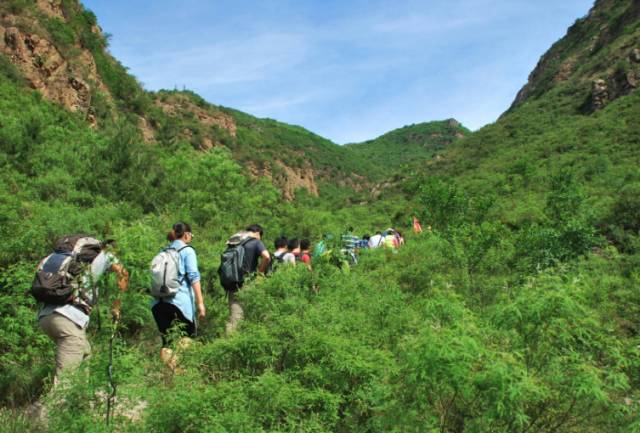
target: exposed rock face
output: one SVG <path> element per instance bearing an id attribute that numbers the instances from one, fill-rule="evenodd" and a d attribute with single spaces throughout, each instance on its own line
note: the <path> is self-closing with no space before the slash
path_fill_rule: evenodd
<path id="1" fill-rule="evenodd" d="M 143 117 L 139 117 L 139 119 L 138 126 L 143 136 L 143 139 L 147 142 L 154 142 L 156 141 L 154 129 L 150 126 L 148 121 Z"/>
<path id="2" fill-rule="evenodd" d="M 48 41 L 35 34 L 27 34 L 15 27 L 4 28 L 0 26 L 0 51 L 7 55 L 23 74 L 33 89 L 39 90 L 48 99 L 59 103 L 73 111 L 82 111 L 87 110 L 90 104 L 91 93 L 88 85 L 79 74 L 75 73 L 57 49 Z"/>
<path id="3" fill-rule="evenodd" d="M 62 4 L 62 0 L 36 0 L 36 6 L 43 12 L 48 15 L 64 19 L 64 14 Z"/>
<path id="4" fill-rule="evenodd" d="M 4 16 L 0 25 L 0 53 L 6 55 L 22 74 L 29 85 L 43 94 L 46 99 L 58 103 L 71 111 L 84 113 L 88 121 L 92 124 L 96 123 L 91 106 L 92 85 L 107 95 L 107 89 L 100 79 L 94 59 L 90 52 L 77 46 L 76 56 L 72 59 L 67 59 L 56 47 L 53 43 L 38 34 L 36 20 L 26 26 L 17 24 L 25 22 L 25 18 L 18 19 L 14 16 Z M 46 14 L 60 18 L 64 18 L 60 0 L 39 0 L 36 5 Z M 33 28 L 34 30 L 24 30 L 24 28 Z"/>
<path id="5" fill-rule="evenodd" d="M 602 79 L 594 80 L 592 87 L 591 106 L 591 110 L 594 111 L 604 108 L 607 103 L 609 99 L 609 95 L 608 88 L 606 81 Z"/>
<path id="6" fill-rule="evenodd" d="M 600 78 L 593 81 L 590 99 L 587 109 L 588 112 L 593 112 L 602 109 L 610 102 L 621 96 L 626 95 L 639 87 L 640 83 L 640 68 L 629 62 L 629 68 L 622 68 L 617 70 L 605 79 Z M 630 59 L 635 55 L 633 50 L 628 58 Z"/>
<path id="7" fill-rule="evenodd" d="M 460 127 L 460 122 L 454 119 L 449 119 L 448 122 L 448 126 L 453 129 L 455 129 Z"/>
<path id="8" fill-rule="evenodd" d="M 310 166 L 303 168 L 295 168 L 287 166 L 281 161 L 275 161 L 274 163 L 282 173 L 283 176 L 275 177 L 270 167 L 258 168 L 254 163 L 246 163 L 252 176 L 256 178 L 261 177 L 265 177 L 282 189 L 283 197 L 285 200 L 290 201 L 294 199 L 296 190 L 303 188 L 307 190 L 311 195 L 315 196 L 319 195 L 316 179 L 316 174 L 313 168 Z"/>
<path id="9" fill-rule="evenodd" d="M 295 168 L 289 167 L 277 160 L 276 163 L 284 171 L 286 178 L 285 184 L 283 186 L 283 195 L 286 200 L 292 200 L 295 196 L 295 192 L 297 189 L 304 188 L 313 196 L 318 196 L 318 189 L 315 180 L 314 172 L 311 167 L 303 168 Z"/>
<path id="10" fill-rule="evenodd" d="M 558 73 L 555 75 L 554 80 L 555 83 L 559 83 L 567 80 L 573 72 L 575 68 L 577 61 L 577 56 L 571 56 L 570 58 L 563 62 L 559 69 Z"/>
<path id="11" fill-rule="evenodd" d="M 530 75 L 526 84 L 518 93 L 510 110 L 531 98 L 537 98 L 561 82 L 570 81 L 585 90 L 591 85 L 592 97 L 582 109 L 587 112 L 602 108 L 606 103 L 626 94 L 636 88 L 640 73 L 640 49 L 637 45 L 639 35 L 637 30 L 633 30 L 633 24 L 640 20 L 640 0 L 597 0 L 587 16 L 579 20 L 569 28 L 566 36 L 554 44 L 548 52 L 544 54 Z M 631 72 L 625 70 L 623 74 L 615 70 L 622 62 L 630 65 Z M 595 82 L 602 79 L 605 84 Z M 631 36 L 630 31 L 636 32 Z"/>
<path id="12" fill-rule="evenodd" d="M 202 124 L 208 126 L 217 126 L 228 131 L 232 138 L 236 136 L 237 129 L 235 120 L 227 114 L 220 111 L 213 107 L 201 107 L 193 103 L 188 97 L 181 95 L 173 95 L 165 100 L 156 100 L 156 104 L 168 115 L 172 117 L 182 116 L 188 113 L 196 118 Z"/>

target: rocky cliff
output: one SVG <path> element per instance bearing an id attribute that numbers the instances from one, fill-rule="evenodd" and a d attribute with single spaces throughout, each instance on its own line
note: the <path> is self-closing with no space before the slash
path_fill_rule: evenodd
<path id="1" fill-rule="evenodd" d="M 521 89 L 511 107 L 511 110 L 531 99 L 538 98 L 553 88 L 560 85 L 570 85 L 578 92 L 584 92 L 587 96 L 579 111 L 588 113 L 601 109 L 611 101 L 636 89 L 640 79 L 640 0 L 597 0 L 587 16 L 576 21 L 569 29 L 566 36 L 553 45 L 551 49 L 543 56 L 530 76 L 527 84 Z"/>
<path id="2" fill-rule="evenodd" d="M 33 8 L 13 6 L 10 1 L 0 6 L 0 53 L 5 55 L 18 69 L 30 87 L 39 91 L 46 99 L 61 104 L 69 110 L 83 114 L 89 123 L 96 125 L 96 119 L 92 104 L 92 98 L 96 92 L 109 93 L 99 74 L 93 55 L 81 42 L 65 29 L 68 24 L 66 14 L 71 12 L 62 5 L 62 0 L 37 0 Z M 97 40 L 102 38 L 100 31 L 88 13 L 86 24 Z M 56 43 L 56 39 L 65 39 L 66 44 Z"/>

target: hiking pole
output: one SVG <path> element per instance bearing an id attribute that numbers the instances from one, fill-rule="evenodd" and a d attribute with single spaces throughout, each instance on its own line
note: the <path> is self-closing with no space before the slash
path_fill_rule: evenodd
<path id="1" fill-rule="evenodd" d="M 108 376 L 110 391 L 107 397 L 107 402 L 106 425 L 109 426 L 112 417 L 113 405 L 113 401 L 116 395 L 117 387 L 115 382 L 113 378 L 113 346 L 115 338 L 120 317 L 120 314 L 115 314 L 113 318 L 113 327 L 109 342 L 109 355 L 108 372 Z"/>

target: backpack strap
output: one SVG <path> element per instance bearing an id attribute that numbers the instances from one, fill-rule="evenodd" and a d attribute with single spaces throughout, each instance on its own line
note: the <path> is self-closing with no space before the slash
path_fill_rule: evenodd
<path id="1" fill-rule="evenodd" d="M 161 250 L 164 252 L 172 250 L 177 252 L 179 257 L 180 257 L 180 252 L 187 248 L 192 248 L 195 252 L 195 248 L 189 245 L 186 245 L 182 247 L 177 249 L 173 247 L 167 247 Z M 190 285 L 192 284 L 189 280 L 188 276 L 185 271 L 185 274 L 183 274 L 183 281 L 185 281 Z M 164 298 L 159 298 L 160 302 L 162 302 Z"/>
<path id="2" fill-rule="evenodd" d="M 178 249 L 176 251 L 179 253 L 184 250 L 184 249 L 189 248 L 193 249 L 195 253 L 195 248 L 193 246 L 189 245 L 185 245 L 185 246 Z"/>

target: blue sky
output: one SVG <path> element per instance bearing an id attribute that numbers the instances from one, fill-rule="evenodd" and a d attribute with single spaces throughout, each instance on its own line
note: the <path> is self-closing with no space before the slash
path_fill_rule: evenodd
<path id="1" fill-rule="evenodd" d="M 507 109 L 542 54 L 561 37 L 576 19 L 588 13 L 593 0 L 327 0 L 234 0 L 82 0 L 85 6 L 95 12 L 104 31 L 111 34 L 110 51 L 150 90 L 181 88 L 193 90 L 212 103 L 239 109 L 259 117 L 266 117 L 301 126 L 341 144 L 367 140 L 408 124 L 454 117 L 473 130 L 492 122 Z"/>

